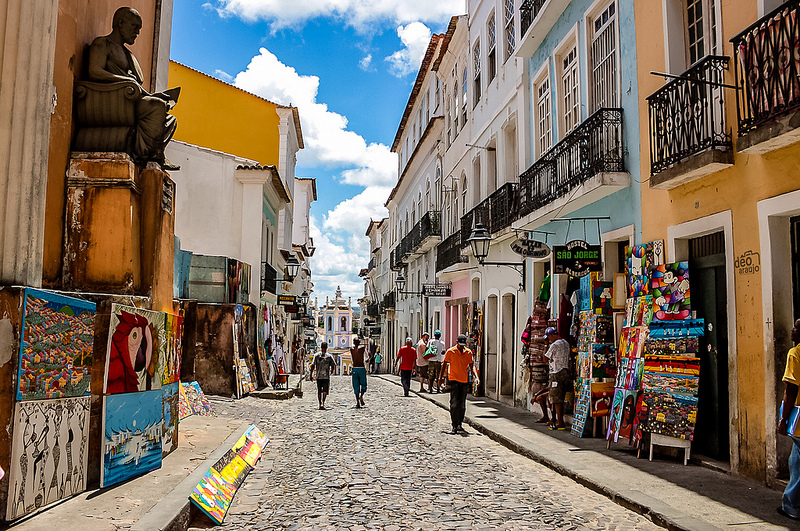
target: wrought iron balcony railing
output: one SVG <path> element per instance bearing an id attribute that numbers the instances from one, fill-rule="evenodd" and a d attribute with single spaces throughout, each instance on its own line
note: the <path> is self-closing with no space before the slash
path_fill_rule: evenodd
<path id="1" fill-rule="evenodd" d="M 375 303 L 373 304 L 368 304 L 366 308 L 366 315 L 370 317 L 378 317 L 381 313 L 380 303 Z"/>
<path id="2" fill-rule="evenodd" d="M 525 216 L 563 196 L 595 175 L 605 172 L 625 172 L 624 149 L 622 135 L 622 108 L 600 108 L 520 175 L 519 192 L 519 217 Z"/>
<path id="3" fill-rule="evenodd" d="M 469 245 L 468 240 L 475 225 L 480 222 L 481 223 L 488 228 L 489 222 L 489 198 L 486 198 L 476 206 L 461 217 L 461 225 L 460 229 L 461 237 L 461 246 L 466 247 Z"/>
<path id="4" fill-rule="evenodd" d="M 790 0 L 762 18 L 731 40 L 736 56 L 734 67 L 737 92 L 738 134 L 742 135 L 763 124 L 789 111 L 800 108 L 800 60 L 797 52 L 800 41 L 800 0 Z"/>
<path id="5" fill-rule="evenodd" d="M 523 0 L 523 1 L 519 8 L 520 16 L 521 36 L 524 36 L 540 11 L 546 0 Z"/>
<path id="6" fill-rule="evenodd" d="M 441 211 L 427 211 L 418 224 L 419 226 L 419 241 L 415 241 L 414 250 L 420 247 L 429 238 L 436 237 L 441 238 L 442 233 L 441 220 Z"/>
<path id="7" fill-rule="evenodd" d="M 403 264 L 401 260 L 401 244 L 399 244 L 390 252 L 390 268 L 393 270 L 398 270 L 402 268 Z"/>
<path id="8" fill-rule="evenodd" d="M 461 256 L 462 244 L 460 231 L 456 231 L 437 246 L 437 251 L 436 268 L 437 272 L 441 271 L 452 265 L 453 265 L 462 261 Z"/>
<path id="9" fill-rule="evenodd" d="M 277 270 L 267 262 L 261 262 L 261 272 L 260 276 L 261 280 L 261 291 L 265 291 L 273 294 L 277 294 Z"/>
<path id="10" fill-rule="evenodd" d="M 377 258 L 374 256 L 372 256 L 368 264 L 368 271 L 370 271 L 376 268 L 377 264 Z"/>
<path id="11" fill-rule="evenodd" d="M 724 71 L 728 69 L 729 58 L 722 56 L 707 56 L 677 78 L 671 81 L 647 98 L 649 111 L 651 174 L 656 174 L 696 153 L 709 149 L 730 149 L 732 145 L 730 133 L 725 133 Z"/>
<path id="12" fill-rule="evenodd" d="M 489 223 L 488 230 L 493 234 L 499 232 L 512 224 L 518 217 L 519 198 L 518 194 L 519 184 L 510 182 L 503 185 L 489 196 Z"/>
<path id="13" fill-rule="evenodd" d="M 392 291 L 384 295 L 383 302 L 383 310 L 395 308 L 396 298 L 396 291 Z"/>

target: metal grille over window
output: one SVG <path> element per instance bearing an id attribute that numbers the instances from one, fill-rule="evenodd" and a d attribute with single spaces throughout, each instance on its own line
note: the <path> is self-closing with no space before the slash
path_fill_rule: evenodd
<path id="1" fill-rule="evenodd" d="M 617 44 L 617 36 L 615 10 L 615 4 L 611 3 L 594 21 L 591 49 L 592 81 L 593 81 L 590 113 L 604 107 L 614 107 L 618 105 Z"/>
<path id="2" fill-rule="evenodd" d="M 477 40 L 473 49 L 474 81 L 473 85 L 474 99 L 474 104 L 476 106 L 481 96 L 481 68 L 480 45 L 480 41 Z"/>
<path id="3" fill-rule="evenodd" d="M 505 23 L 506 45 L 506 60 L 513 55 L 515 48 L 514 16 L 514 0 L 505 0 Z"/>
<path id="4" fill-rule="evenodd" d="M 577 47 L 574 46 L 563 58 L 562 79 L 564 119 L 564 135 L 573 130 L 580 122 L 580 102 L 579 75 L 577 57 Z"/>

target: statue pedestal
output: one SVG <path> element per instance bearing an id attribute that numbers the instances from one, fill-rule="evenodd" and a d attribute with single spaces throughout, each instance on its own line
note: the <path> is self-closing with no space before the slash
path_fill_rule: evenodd
<path id="1" fill-rule="evenodd" d="M 173 206 L 174 202 L 174 181 L 154 163 L 143 169 L 136 167 L 128 155 L 123 153 L 94 153 L 73 152 L 71 156 L 67 176 L 67 193 L 62 282 L 65 290 L 104 293 L 150 296 L 153 301 L 152 310 L 172 308 L 172 289 L 174 238 Z"/>

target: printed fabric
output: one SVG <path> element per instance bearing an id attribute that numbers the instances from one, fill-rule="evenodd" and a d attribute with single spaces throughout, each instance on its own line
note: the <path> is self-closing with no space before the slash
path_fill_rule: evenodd
<path id="1" fill-rule="evenodd" d="M 548 360 L 549 364 L 549 372 L 553 374 L 557 373 L 564 369 L 568 369 L 569 365 L 570 347 L 568 342 L 563 339 L 559 339 L 552 343 L 545 354 L 545 356 Z"/>
<path id="2" fill-rule="evenodd" d="M 312 363 L 316 372 L 316 379 L 330 379 L 330 375 L 336 367 L 336 363 L 331 354 L 327 353 L 322 353 L 320 352 L 315 355 Z"/>

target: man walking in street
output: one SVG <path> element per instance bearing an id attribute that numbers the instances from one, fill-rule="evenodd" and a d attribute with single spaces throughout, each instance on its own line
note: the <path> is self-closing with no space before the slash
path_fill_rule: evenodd
<path id="1" fill-rule="evenodd" d="M 412 337 L 407 337 L 405 345 L 399 349 L 395 370 L 399 365 L 399 372 L 404 393 L 404 396 L 409 396 L 412 373 L 417 354 L 416 349 L 412 346 L 413 342 Z"/>
<path id="2" fill-rule="evenodd" d="M 473 353 L 466 345 L 467 341 L 466 335 L 460 334 L 457 339 L 457 344 L 449 349 L 445 354 L 439 378 L 440 386 L 446 372 L 449 376 L 450 384 L 450 412 L 452 427 L 452 435 L 464 431 L 462 425 L 466 410 L 466 398 L 469 388 L 469 371 L 473 373 L 475 386 L 479 381 L 478 373 L 474 366 Z"/>
<path id="3" fill-rule="evenodd" d="M 564 407 L 564 401 L 567 390 L 571 383 L 569 366 L 570 350 L 569 343 L 559 336 L 555 328 L 549 326 L 545 331 L 544 336 L 550 343 L 549 347 L 544 356 L 548 359 L 549 369 L 549 379 L 548 396 L 554 411 L 550 430 L 566 430 L 563 413 Z M 541 396 L 540 400 L 545 399 Z"/>
<path id="4" fill-rule="evenodd" d="M 427 344 L 429 339 L 429 335 L 426 331 L 422 336 L 416 346 L 416 351 L 417 355 L 416 360 L 417 370 L 420 380 L 420 393 L 425 392 L 424 387 L 425 380 L 428 380 L 428 390 L 430 393 L 431 385 L 431 380 L 428 375 L 428 361 L 424 356 L 427 349 Z"/>
<path id="5" fill-rule="evenodd" d="M 367 373 L 365 363 L 365 348 L 360 346 L 360 339 L 356 337 L 353 341 L 353 348 L 350 349 L 352 364 L 351 378 L 356 400 L 356 408 L 361 408 L 365 406 L 364 397 L 367 387 Z"/>
<path id="6" fill-rule="evenodd" d="M 800 436 L 800 432 L 797 428 L 797 422 L 792 414 L 800 403 L 798 393 L 798 389 L 800 385 L 800 319 L 797 319 L 791 331 L 791 339 L 794 345 L 787 353 L 786 369 L 782 380 L 785 384 L 785 388 L 780 418 L 777 428 L 778 435 L 789 435 L 793 442 L 789 463 L 790 479 L 783 494 L 781 507 L 777 509 L 778 513 L 794 520 L 800 520 Z M 796 421 L 790 423 L 790 419 Z"/>
<path id="7" fill-rule="evenodd" d="M 326 341 L 321 344 L 321 351 L 316 354 L 312 360 L 311 377 L 313 381 L 316 377 L 318 392 L 319 410 L 325 410 L 325 403 L 326 399 L 329 392 L 330 378 L 331 373 L 336 369 L 336 362 L 331 354 L 327 352 L 328 345 Z"/>
<path id="8" fill-rule="evenodd" d="M 441 393 L 441 387 L 439 377 L 446 349 L 444 343 L 441 339 L 441 330 L 434 330 L 434 339 L 430 340 L 428 344 L 428 352 L 434 351 L 435 353 L 433 357 L 428 359 L 428 375 L 430 383 L 429 390 L 433 392 L 434 381 L 436 384 L 436 392 Z"/>

